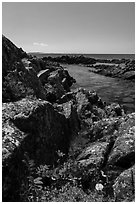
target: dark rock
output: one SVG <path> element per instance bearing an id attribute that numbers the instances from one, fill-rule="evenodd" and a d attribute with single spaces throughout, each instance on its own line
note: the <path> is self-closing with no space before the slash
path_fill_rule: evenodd
<path id="1" fill-rule="evenodd" d="M 62 63 L 73 64 L 92 64 L 96 63 L 96 59 L 92 58 L 89 58 L 82 55 L 76 56 L 78 55 L 74 56 L 64 55 L 63 56 L 55 57 L 44 57 L 43 60 L 47 60 L 49 59 L 50 61 Z"/>
<path id="2" fill-rule="evenodd" d="M 48 81 L 51 86 L 52 94 L 53 92 L 56 96 L 56 99 L 58 99 L 63 95 L 65 94 L 65 91 L 60 79 L 58 72 L 54 71 L 56 72 L 51 72 L 49 78 L 48 76 Z M 46 90 L 47 88 L 45 84 Z"/>
<path id="3" fill-rule="evenodd" d="M 2 70 L 3 68 L 2 75 L 3 77 L 6 76 L 9 71 L 10 69 L 10 71 L 14 70 L 14 65 L 17 61 L 18 62 L 20 63 L 22 58 L 26 57 L 27 55 L 20 47 L 20 49 L 15 46 L 12 42 L 3 35 L 2 36 Z"/>
<path id="4" fill-rule="evenodd" d="M 123 116 L 124 114 L 124 110 L 119 104 L 113 103 L 113 104 L 106 106 L 105 109 L 107 113 L 108 116 L 116 117 L 119 116 Z"/>
<path id="5" fill-rule="evenodd" d="M 135 166 L 132 167 L 124 171 L 119 175 L 115 181 L 113 186 L 114 192 L 115 201 L 118 202 L 130 202 L 135 199 Z"/>
<path id="6" fill-rule="evenodd" d="M 88 111 L 92 110 L 92 108 L 91 104 L 88 99 L 85 93 L 85 90 L 83 89 L 78 89 L 77 93 L 76 94 L 77 109 L 78 114 L 80 117 L 84 116 L 85 111 L 88 110 Z"/>
<path id="7" fill-rule="evenodd" d="M 50 103 L 40 100 L 31 100 L 23 99 L 23 100 L 13 103 L 3 104 L 3 115 L 5 115 L 9 114 L 9 117 L 7 117 L 5 123 L 6 127 L 3 127 L 3 131 L 5 136 L 4 142 L 5 140 L 6 142 L 6 135 L 5 131 L 8 132 L 10 138 L 14 137 L 13 141 L 17 141 L 20 145 L 20 141 L 18 141 L 18 135 L 15 132 L 14 128 L 10 127 L 10 124 L 14 125 L 21 131 L 25 133 L 33 134 L 34 140 L 37 141 L 37 149 L 35 144 L 35 155 L 32 156 L 36 158 L 40 161 L 48 159 L 45 155 L 44 157 L 44 152 L 42 153 L 43 157 L 42 158 L 40 152 L 45 150 L 46 152 L 45 145 L 49 143 L 53 145 L 54 146 L 62 148 L 62 150 L 66 150 L 65 146 L 68 144 L 69 137 L 70 133 L 67 120 L 64 115 L 57 112 Z M 32 143 L 31 147 L 32 146 L 34 148 Z M 10 131 L 8 131 L 8 127 Z M 64 140 L 64 144 L 62 143 Z M 9 146 L 10 148 L 10 144 L 8 144 Z M 4 143 L 3 145 L 5 145 L 5 142 Z M 10 121 L 9 119 L 10 116 Z M 14 148 L 14 143 L 13 146 Z M 17 139 L 16 136 L 17 135 Z"/>
<path id="8" fill-rule="evenodd" d="M 135 160 L 135 138 L 134 127 L 132 127 L 125 135 L 125 133 L 117 138 L 113 147 L 111 154 L 109 156 L 108 160 L 108 164 L 119 166 L 125 168 L 127 168 L 134 164 Z"/>
<path id="9" fill-rule="evenodd" d="M 113 140 L 117 137 L 116 134 L 118 130 L 119 125 L 120 127 L 121 120 L 120 122 L 119 118 L 115 118 L 107 119 L 109 118 L 105 118 L 103 119 L 98 121 L 92 124 L 91 128 L 89 130 L 89 136 L 91 141 L 95 141 L 101 139 L 102 137 L 102 141 L 108 141 Z"/>
<path id="10" fill-rule="evenodd" d="M 46 62 L 41 59 L 33 58 L 18 48 L 12 43 L 7 39 L 3 36 L 3 67 L 3 92 L 2 90 L 3 96 L 3 102 L 16 101 L 29 96 L 35 96 L 42 99 L 47 100 L 54 102 L 67 92 L 70 91 L 70 87 L 75 81 L 69 74 L 67 70 L 64 70 L 61 66 L 56 63 Z"/>
<path id="11" fill-rule="evenodd" d="M 67 81 L 67 78 L 63 78 L 62 83 L 63 86 L 65 90 L 69 92 L 70 90 L 70 88 Z"/>
<path id="12" fill-rule="evenodd" d="M 76 134 L 77 136 L 77 134 L 80 129 L 80 121 L 79 121 L 76 109 L 76 106 L 74 106 L 72 101 L 68 101 L 70 102 L 67 102 L 57 106 L 60 110 L 65 116 L 68 121 L 69 128 L 72 136 L 74 137 Z"/>
<path id="13" fill-rule="evenodd" d="M 70 101 L 70 100 L 75 101 L 75 94 L 72 92 L 68 92 L 66 93 L 59 99 L 58 103 L 64 103 Z"/>
<path id="14" fill-rule="evenodd" d="M 121 59 L 122 60 L 118 59 L 116 60 L 114 59 L 109 62 L 109 66 L 106 61 L 106 65 L 105 63 L 95 64 L 91 70 L 90 68 L 90 71 L 101 74 L 107 76 L 112 77 L 116 77 L 124 79 L 126 79 L 134 81 L 135 77 L 135 60 Z M 100 60 L 101 59 L 98 59 L 98 63 Z"/>
<path id="15" fill-rule="evenodd" d="M 16 101 L 27 96 L 35 96 L 38 98 L 46 99 L 46 91 L 44 90 L 40 81 L 38 78 L 36 73 L 32 66 L 30 68 L 30 65 L 29 56 L 22 50 L 18 48 L 6 38 L 4 37 L 2 38 L 3 44 L 3 51 L 2 55 L 3 61 L 2 67 L 3 77 L 2 84 L 3 82 L 3 91 L 2 89 L 3 97 L 3 102 Z"/>
<path id="16" fill-rule="evenodd" d="M 125 72 L 123 75 L 123 78 L 126 79 L 135 79 L 135 71 L 127 71 L 129 72 Z"/>
<path id="17" fill-rule="evenodd" d="M 37 75 L 43 85 L 47 82 L 47 79 L 49 75 L 50 71 L 49 69 L 44 69 L 46 70 L 41 70 Z"/>
<path id="18" fill-rule="evenodd" d="M 39 164 L 52 164 L 56 162 L 57 158 L 56 151 L 59 150 L 67 154 L 68 149 L 71 136 L 71 133 L 68 121 L 69 120 L 74 122 L 74 115 L 68 111 L 66 111 L 66 117 L 68 113 L 68 119 L 62 114 L 55 110 L 53 106 L 49 103 L 45 101 L 39 100 L 32 100 L 24 99 L 14 103 L 4 103 L 3 106 L 3 173 L 3 190 L 4 200 L 12 201 L 19 200 L 19 193 L 21 186 L 22 182 L 26 179 L 29 172 L 24 165 L 23 160 L 25 159 L 24 156 L 27 152 L 30 160 L 33 160 L 36 166 Z"/>
<path id="19" fill-rule="evenodd" d="M 105 142 L 98 142 L 91 144 L 89 147 L 85 148 L 81 154 L 77 157 L 77 161 L 83 166 L 86 168 L 88 167 L 89 168 L 97 168 L 97 169 L 101 167 L 102 166 L 105 159 L 105 156 L 107 152 L 109 147 L 109 143 Z"/>

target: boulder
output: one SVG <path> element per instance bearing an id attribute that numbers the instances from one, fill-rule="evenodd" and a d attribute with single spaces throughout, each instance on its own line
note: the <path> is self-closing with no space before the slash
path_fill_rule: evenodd
<path id="1" fill-rule="evenodd" d="M 71 101 L 69 101 L 67 102 L 57 106 L 58 109 L 60 109 L 61 113 L 65 115 L 65 116 L 68 121 L 68 123 L 71 134 L 74 138 L 74 135 L 76 135 L 80 129 L 80 121 L 79 121 L 76 109 L 76 106 L 72 104 L 74 103 Z"/>
<path id="2" fill-rule="evenodd" d="M 113 188 L 114 190 L 114 194 L 115 202 L 130 202 L 134 200 L 135 198 L 135 166 L 132 167 L 124 171 L 118 176 L 114 182 Z"/>
<path id="3" fill-rule="evenodd" d="M 69 148 L 69 142 L 71 137 L 71 133 L 68 121 L 64 115 L 55 110 L 51 104 L 46 101 L 39 100 L 33 99 L 23 99 L 17 102 L 12 103 L 12 102 L 3 104 L 3 201 L 19 201 L 19 194 L 21 186 L 23 182 L 27 177 L 30 172 L 29 167 L 29 162 L 33 161 L 34 165 L 36 166 L 40 164 L 55 164 L 58 157 L 57 154 L 58 149 L 66 155 Z"/>
<path id="4" fill-rule="evenodd" d="M 69 92 L 70 90 L 69 84 L 68 83 L 67 78 L 63 78 L 62 83 L 63 86 L 65 90 Z"/>
<path id="5" fill-rule="evenodd" d="M 127 71 L 129 72 L 125 72 L 122 77 L 125 79 L 131 79 L 129 80 L 134 79 L 135 79 L 135 71 Z"/>
<path id="6" fill-rule="evenodd" d="M 79 89 L 75 91 L 75 97 L 77 108 L 78 115 L 81 121 L 82 121 L 88 125 L 89 126 L 93 123 L 91 122 L 97 121 L 103 118 L 104 117 L 106 117 L 106 114 L 104 108 L 105 106 L 101 99 L 98 96 L 95 91 L 88 91 L 84 89 L 79 88 Z"/>
<path id="7" fill-rule="evenodd" d="M 46 101 L 30 99 L 21 99 L 23 100 L 13 103 L 4 103 L 3 106 L 3 115 L 4 119 L 3 126 L 3 132 L 4 136 L 3 141 L 3 147 L 8 148 L 4 145 L 8 143 L 5 142 L 8 141 L 6 137 L 11 138 L 11 146 L 9 142 L 8 145 L 9 147 L 13 146 L 14 147 L 14 143 L 12 146 L 12 140 L 16 142 L 18 144 L 22 143 L 22 141 L 25 136 L 23 138 L 21 135 L 21 141 L 19 140 L 17 132 L 16 134 L 15 132 L 18 127 L 19 134 L 20 135 L 23 131 L 24 133 L 25 134 L 29 134 L 29 137 L 33 137 L 33 141 L 36 142 L 37 140 L 37 145 L 30 144 L 34 148 L 35 145 L 35 154 L 33 157 L 39 161 L 39 162 L 43 160 L 43 161 L 47 159 L 44 155 L 44 151 L 46 151 L 45 146 L 45 145 L 51 143 L 54 147 L 54 145 L 59 148 L 59 147 L 65 150 L 68 143 L 70 132 L 68 125 L 68 122 L 66 118 L 63 114 L 58 113 L 51 104 Z M 39 152 L 42 152 L 43 157 L 41 157 L 41 153 Z M 62 143 L 64 140 L 64 144 Z M 13 152 L 14 150 L 15 148 L 13 148 Z"/>
<path id="8" fill-rule="evenodd" d="M 47 79 L 50 73 L 50 70 L 48 69 L 44 69 L 46 70 L 41 70 L 37 75 L 43 85 L 47 82 Z"/>
<path id="9" fill-rule="evenodd" d="M 64 95 L 66 91 L 65 91 L 60 79 L 59 75 L 57 71 L 53 71 L 55 72 L 51 72 L 50 75 L 47 80 L 48 80 L 48 82 L 52 87 L 52 92 L 55 94 L 56 98 L 57 99 L 58 99 L 63 95 Z"/>
<path id="10" fill-rule="evenodd" d="M 76 93 L 76 94 L 75 98 L 76 96 L 77 110 L 78 114 L 80 118 L 87 118 L 85 117 L 85 113 L 86 111 L 90 111 L 92 110 L 92 106 L 88 99 L 87 95 L 86 94 L 86 90 L 80 88 Z"/>
<path id="11" fill-rule="evenodd" d="M 105 159 L 105 155 L 106 155 L 109 148 L 109 143 L 107 142 L 96 142 L 92 144 L 83 150 L 82 152 L 77 158 L 78 163 L 80 163 L 80 165 L 85 167 L 86 168 L 94 168 L 99 169 L 103 164 Z"/>
<path id="12" fill-rule="evenodd" d="M 130 128 L 128 132 L 118 137 L 116 140 L 110 155 L 109 154 L 108 162 L 106 163 L 113 165 L 119 166 L 125 168 L 127 168 L 134 164 L 135 160 L 135 130 L 133 126 L 132 128 Z"/>
<path id="13" fill-rule="evenodd" d="M 89 135 L 90 139 L 92 142 L 97 140 L 106 141 L 111 141 L 109 140 L 114 141 L 116 139 L 117 135 L 118 128 L 121 122 L 119 119 L 120 118 L 103 118 L 103 119 L 93 123 L 90 128 L 89 131 Z"/>

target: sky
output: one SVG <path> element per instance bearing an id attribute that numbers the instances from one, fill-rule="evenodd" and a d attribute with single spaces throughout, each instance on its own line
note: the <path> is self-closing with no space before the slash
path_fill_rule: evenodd
<path id="1" fill-rule="evenodd" d="M 101 54 L 135 54 L 135 2 L 2 2 L 2 33 L 19 47 L 21 47 L 27 52 L 61 53 L 78 53 Z"/>

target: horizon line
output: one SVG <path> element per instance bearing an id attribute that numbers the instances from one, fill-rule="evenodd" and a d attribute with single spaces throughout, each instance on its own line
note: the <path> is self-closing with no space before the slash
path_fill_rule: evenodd
<path id="1" fill-rule="evenodd" d="M 25 52 L 29 54 L 30 53 L 44 54 L 80 54 L 81 55 L 86 54 L 97 55 L 101 55 L 99 54 L 104 55 L 102 54 L 106 55 L 111 54 L 109 55 L 114 54 L 125 54 L 132 55 L 130 54 L 135 55 L 135 53 L 68 53 L 56 52 L 58 53 L 52 52 L 54 53 L 50 52 L 49 53 L 45 52 L 39 52 L 31 51 L 29 52 Z"/>

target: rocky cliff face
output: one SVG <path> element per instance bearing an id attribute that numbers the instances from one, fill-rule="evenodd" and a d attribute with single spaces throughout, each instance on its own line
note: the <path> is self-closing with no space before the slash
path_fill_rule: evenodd
<path id="1" fill-rule="evenodd" d="M 43 99 L 48 100 L 52 102 L 57 100 L 58 96 L 60 97 L 68 91 L 70 90 L 70 86 L 76 81 L 68 74 L 68 72 L 62 69 L 61 66 L 58 66 L 57 63 L 51 63 L 45 62 L 39 59 L 39 60 L 27 55 L 23 50 L 18 48 L 9 40 L 4 36 L 2 36 L 2 68 L 3 78 L 2 85 L 3 102 L 16 101 L 25 97 L 35 97 Z M 46 75 L 45 69 L 48 73 Z"/>
<path id="2" fill-rule="evenodd" d="M 2 117 L 3 121 L 2 125 L 3 157 L 3 201 L 66 201 L 102 201 L 130 201 L 134 200 L 134 184 L 135 180 L 134 176 L 135 150 L 135 113 L 126 115 L 120 105 L 116 104 L 106 105 L 94 91 L 89 91 L 80 88 L 70 93 L 70 87 L 76 81 L 69 75 L 68 71 L 63 69 L 59 64 L 36 58 L 29 56 L 3 36 L 3 98 Z"/>

